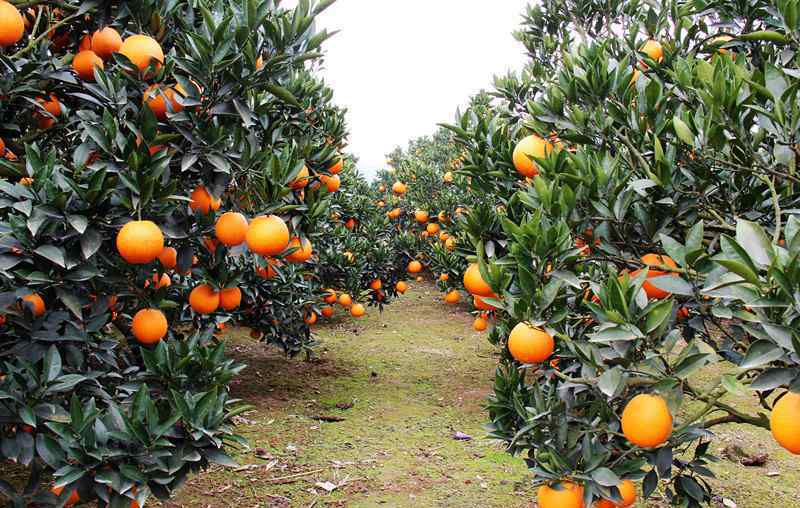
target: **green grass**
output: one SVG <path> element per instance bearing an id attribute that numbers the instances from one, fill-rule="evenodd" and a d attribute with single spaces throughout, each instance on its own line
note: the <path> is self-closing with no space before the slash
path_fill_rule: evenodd
<path id="1" fill-rule="evenodd" d="M 234 394 L 255 406 L 238 428 L 251 442 L 251 449 L 235 456 L 239 463 L 250 468 L 237 470 L 216 467 L 192 479 L 166 507 L 378 507 L 533 507 L 534 492 L 522 459 L 509 456 L 496 444 L 483 439 L 484 405 L 497 361 L 495 352 L 484 336 L 474 333 L 466 309 L 445 306 L 433 286 L 420 285 L 380 314 L 373 308 L 363 321 L 342 320 L 318 328 L 319 347 L 315 361 L 287 360 L 279 353 L 252 341 L 245 332 L 233 330 L 228 337 L 230 353 L 249 365 L 233 388 Z M 800 460 L 777 447 L 766 430 L 742 426 L 721 426 L 713 449 L 718 454 L 728 444 L 738 444 L 751 453 L 767 453 L 770 459 L 764 467 L 748 468 L 723 459 L 715 466 L 717 493 L 736 502 L 739 508 L 800 507 Z M 476 438 L 469 442 L 454 441 L 451 435 L 458 430 Z M 730 401 L 749 408 L 755 403 L 750 397 Z M 330 482 L 338 487 L 329 493 L 316 484 Z M 345 421 L 327 423 L 316 419 L 321 416 L 341 418 Z M 716 373 L 711 368 L 699 382 L 710 381 Z"/>

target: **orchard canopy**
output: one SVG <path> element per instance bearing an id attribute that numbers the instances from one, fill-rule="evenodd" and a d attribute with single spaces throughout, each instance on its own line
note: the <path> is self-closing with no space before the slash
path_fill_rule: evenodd
<path id="1" fill-rule="evenodd" d="M 470 314 L 474 342 L 488 339 L 495 355 L 484 379 L 484 439 L 528 468 L 523 480 L 531 489 L 518 506 L 572 508 L 648 506 L 715 507 L 738 487 L 717 477 L 720 432 L 755 428 L 790 472 L 800 465 L 800 148 L 800 0 L 742 1 L 536 0 L 527 7 L 514 34 L 527 58 L 524 69 L 495 78 L 491 87 L 453 106 L 455 119 L 387 154 L 387 166 L 371 182 L 359 170 L 358 153 L 349 153 L 347 114 L 322 76 L 329 33 L 318 19 L 334 0 L 301 0 L 289 8 L 277 0 L 0 1 L 0 462 L 0 504 L 11 507 L 81 506 L 140 507 L 177 498 L 186 482 L 202 481 L 208 471 L 234 471 L 252 445 L 236 428 L 261 407 L 236 389 L 255 375 L 233 342 L 278 347 L 284 364 L 314 361 L 329 329 L 353 340 L 406 292 L 441 291 L 439 313 Z M 799 485 L 782 500 L 798 503 Z M 304 475 L 275 476 L 275 486 Z M 316 487 L 334 496 L 337 485 Z M 471 506 L 497 506 L 473 498 Z"/>

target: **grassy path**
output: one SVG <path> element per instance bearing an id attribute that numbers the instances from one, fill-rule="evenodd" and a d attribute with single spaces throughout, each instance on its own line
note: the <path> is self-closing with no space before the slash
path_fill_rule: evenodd
<path id="1" fill-rule="evenodd" d="M 383 315 L 371 308 L 368 317 L 356 323 L 349 319 L 319 328 L 318 361 L 286 361 L 282 355 L 253 342 L 244 332 L 231 334 L 231 353 L 249 365 L 234 388 L 234 394 L 256 406 L 256 410 L 246 415 L 238 430 L 249 439 L 253 450 L 236 457 L 244 470 L 216 468 L 191 479 L 167 507 L 375 507 L 530 507 L 533 494 L 523 462 L 507 455 L 501 448 L 483 439 L 484 404 L 496 363 L 491 345 L 471 329 L 471 320 L 464 310 L 446 306 L 432 286 L 418 285 L 401 300 L 386 308 Z M 453 434 L 460 431 L 474 437 L 471 441 L 454 441 Z M 319 419 L 344 419 L 335 423 Z"/>
<path id="2" fill-rule="evenodd" d="M 233 388 L 235 395 L 257 407 L 240 421 L 238 430 L 249 439 L 252 449 L 235 457 L 242 466 L 237 470 L 216 467 L 191 479 L 166 508 L 193 507 L 386 507 L 533 508 L 534 491 L 522 459 L 509 457 L 501 448 L 483 439 L 484 405 L 496 363 L 492 346 L 471 329 L 471 319 L 464 309 L 446 306 L 433 286 L 419 285 L 380 314 L 372 308 L 368 317 L 355 323 L 351 318 L 319 327 L 318 359 L 287 361 L 283 355 L 251 340 L 244 330 L 229 334 L 230 353 L 249 365 Z M 800 461 L 778 447 L 767 431 L 745 426 L 723 426 L 716 429 L 715 453 L 722 457 L 724 448 L 736 444 L 752 455 L 765 454 L 768 462 L 760 467 L 745 467 L 724 458 L 711 467 L 719 477 L 714 483 L 721 498 L 711 506 L 722 507 L 722 497 L 735 503 L 736 508 L 800 507 Z M 755 410 L 754 398 L 744 395 L 728 402 Z M 460 431 L 475 438 L 470 441 L 454 441 L 453 434 Z M 702 374 L 707 382 L 723 372 L 711 368 Z M 652 500 L 647 507 L 666 506 Z"/>

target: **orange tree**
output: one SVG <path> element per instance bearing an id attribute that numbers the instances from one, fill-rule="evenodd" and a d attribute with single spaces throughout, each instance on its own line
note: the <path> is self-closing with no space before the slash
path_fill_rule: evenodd
<path id="1" fill-rule="evenodd" d="M 475 192 L 491 197 L 493 204 L 471 209 L 463 224 L 474 251 L 463 280 L 467 289 L 502 309 L 490 340 L 505 347 L 489 405 L 491 436 L 505 441 L 510 452 L 524 454 L 538 484 L 540 507 L 632 506 L 637 496 L 648 498 L 658 489 L 675 506 L 699 506 L 712 501 L 710 444 L 717 424 L 744 424 L 770 429 L 777 442 L 791 453 L 800 454 L 800 291 L 800 228 L 796 169 L 797 65 L 792 57 L 800 42 L 798 2 L 664 2 L 656 4 L 625 0 L 601 3 L 547 0 L 529 8 L 518 36 L 531 57 L 524 73 L 497 79 L 492 108 L 468 110 L 450 129 L 467 153 L 459 172 Z M 760 406 L 754 411 L 729 403 L 726 394 L 751 392 Z M 695 374 L 714 365 L 711 383 L 701 381 Z"/>
<path id="2" fill-rule="evenodd" d="M 225 446 L 245 444 L 233 431 L 230 418 L 241 410 L 229 396 L 228 383 L 243 368 L 225 356 L 224 343 L 213 333 L 233 319 L 253 327 L 257 334 L 293 353 L 305 348 L 310 337 L 303 310 L 321 294 L 313 276 L 316 222 L 327 215 L 333 189 L 327 185 L 341 169 L 339 152 L 346 134 L 341 110 L 331 104 L 331 92 L 314 74 L 326 33 L 313 31 L 314 17 L 332 2 L 302 2 L 292 11 L 268 1 L 78 2 L 13 1 L 0 1 L 0 207 L 0 457 L 28 470 L 28 486 L 0 479 L 0 490 L 10 506 L 66 506 L 97 501 L 101 506 L 143 506 L 150 495 L 166 499 L 189 475 L 213 462 L 230 464 Z M 271 269 L 281 276 L 271 281 Z"/>

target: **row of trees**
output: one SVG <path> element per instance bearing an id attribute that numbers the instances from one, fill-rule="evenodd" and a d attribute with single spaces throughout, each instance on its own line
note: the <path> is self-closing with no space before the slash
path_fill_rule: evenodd
<path id="1" fill-rule="evenodd" d="M 523 454 L 538 482 L 541 507 L 628 506 L 659 491 L 672 505 L 690 507 L 711 502 L 710 446 L 715 426 L 727 423 L 769 428 L 777 442 L 791 453 L 800 454 L 800 305 L 800 228 L 796 168 L 797 50 L 800 43 L 798 1 L 648 3 L 620 0 L 599 4 L 565 0 L 547 0 L 529 7 L 517 35 L 531 58 L 525 71 L 496 79 L 492 93 L 478 96 L 447 130 L 397 153 L 396 173 L 383 173 L 384 186 L 395 176 L 409 180 L 409 193 L 420 192 L 411 207 L 437 202 L 442 193 L 466 213 L 448 228 L 463 260 L 441 263 L 436 248 L 417 247 L 437 274 L 458 266 L 464 277 L 447 279 L 496 311 L 497 321 L 488 338 L 504 348 L 489 406 L 491 436 L 506 442 L 511 453 Z M 730 404 L 725 396 L 750 392 L 758 403 L 755 410 Z M 450 170 L 456 190 L 439 183 Z"/>
<path id="2" fill-rule="evenodd" d="M 291 10 L 272 0 L 215 1 L 55 2 L 0 0 L 0 286 L 0 458 L 26 474 L 0 478 L 0 490 L 10 506 L 65 506 L 93 502 L 112 507 L 143 506 L 150 495 L 166 499 L 191 474 L 213 463 L 232 464 L 225 448 L 247 445 L 235 432 L 230 419 L 246 407 L 229 396 L 229 383 L 244 367 L 226 356 L 222 330 L 231 322 L 253 328 L 253 337 L 281 347 L 292 356 L 313 346 L 311 327 L 320 317 L 333 314 L 331 291 L 354 317 L 367 312 L 361 303 L 384 304 L 394 295 L 405 266 L 392 256 L 395 238 L 388 220 L 360 199 L 366 185 L 343 152 L 347 133 L 343 110 L 334 104 L 332 91 L 316 74 L 329 33 L 315 29 L 315 18 L 333 2 L 302 0 Z"/>

